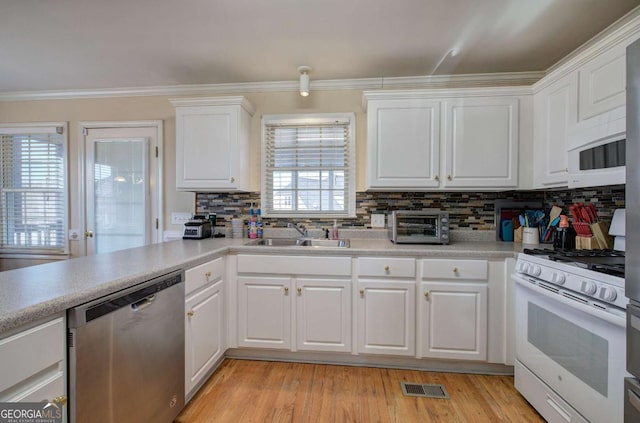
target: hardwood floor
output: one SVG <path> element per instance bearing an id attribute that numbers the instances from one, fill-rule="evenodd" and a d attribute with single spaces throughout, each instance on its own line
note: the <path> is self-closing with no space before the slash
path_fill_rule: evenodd
<path id="1" fill-rule="evenodd" d="M 514 388 L 513 377 L 428 372 L 422 371 L 292 363 L 227 359 L 208 381 L 178 417 L 175 423 L 226 422 L 242 423 L 251 422 L 479 422 L 545 422 Z M 400 386 L 401 381 L 444 385 L 451 399 L 416 398 L 404 396 Z"/>

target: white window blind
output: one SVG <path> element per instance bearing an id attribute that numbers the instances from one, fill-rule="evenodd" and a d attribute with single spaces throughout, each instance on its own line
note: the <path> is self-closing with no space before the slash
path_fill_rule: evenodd
<path id="1" fill-rule="evenodd" d="M 6 128 L 0 128 L 1 201 L 0 248 L 4 250 L 57 253 L 66 252 L 66 239 L 65 140 L 62 128 L 44 128 L 33 127 L 30 132 L 23 128 L 13 131 Z"/>
<path id="2" fill-rule="evenodd" d="M 264 149 L 262 207 L 267 216 L 293 217 L 298 216 L 348 217 L 355 214 L 354 160 L 352 136 L 352 120 L 348 119 L 325 121 L 302 119 L 264 121 Z"/>

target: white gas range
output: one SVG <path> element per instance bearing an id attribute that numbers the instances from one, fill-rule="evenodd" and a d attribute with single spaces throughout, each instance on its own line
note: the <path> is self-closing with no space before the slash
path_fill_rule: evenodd
<path id="1" fill-rule="evenodd" d="M 628 301 L 624 294 L 624 253 L 615 251 L 560 251 L 533 249 L 520 254 L 512 278 L 516 283 L 516 348 L 515 381 L 516 387 L 548 422 L 583 421 L 623 421 L 623 380 L 625 375 L 626 319 L 625 311 Z"/>

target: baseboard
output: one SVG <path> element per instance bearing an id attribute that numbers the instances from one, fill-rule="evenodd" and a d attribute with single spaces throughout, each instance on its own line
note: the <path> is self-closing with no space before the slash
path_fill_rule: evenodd
<path id="1" fill-rule="evenodd" d="M 427 371 L 497 375 L 514 375 L 514 367 L 501 364 L 456 360 L 418 359 L 409 357 L 362 355 L 355 356 L 348 353 L 313 353 L 244 348 L 227 349 L 225 353 L 226 358 L 272 361 L 297 362 L 304 363 L 390 368 Z"/>

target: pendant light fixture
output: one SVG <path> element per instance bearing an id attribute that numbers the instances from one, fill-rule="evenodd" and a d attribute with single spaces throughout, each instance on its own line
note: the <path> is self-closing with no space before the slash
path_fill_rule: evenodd
<path id="1" fill-rule="evenodd" d="M 299 66 L 298 70 L 300 74 L 300 95 L 304 97 L 309 96 L 310 90 L 310 86 L 309 73 L 312 67 L 306 66 Z"/>

